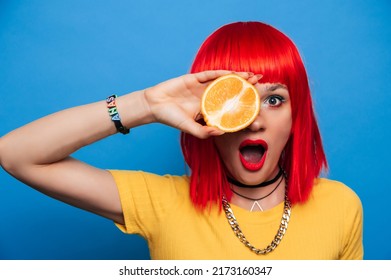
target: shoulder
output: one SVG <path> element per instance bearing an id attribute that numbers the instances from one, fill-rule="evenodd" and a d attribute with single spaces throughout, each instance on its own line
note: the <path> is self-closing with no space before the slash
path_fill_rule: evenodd
<path id="1" fill-rule="evenodd" d="M 319 178 L 315 180 L 315 181 L 312 193 L 310 199 L 317 203 L 323 203 L 331 207 L 335 207 L 337 206 L 345 208 L 355 209 L 359 211 L 362 207 L 360 199 L 354 190 L 341 182 L 324 178 Z"/>
<path id="2" fill-rule="evenodd" d="M 311 227 L 310 232 L 316 231 L 318 240 L 323 240 L 323 244 L 327 244 L 328 248 L 336 251 L 335 256 L 339 259 L 362 259 L 363 252 L 362 241 L 362 234 L 363 212 L 362 205 L 360 199 L 353 189 L 341 182 L 323 178 L 319 178 L 315 180 L 312 192 L 307 202 L 297 206 L 295 210 L 297 212 L 295 216 L 300 218 L 301 227 L 308 225 Z"/>
<path id="3" fill-rule="evenodd" d="M 314 183 L 313 193 L 318 194 L 323 194 L 323 195 L 327 194 L 334 195 L 338 194 L 339 195 L 347 198 L 351 197 L 352 198 L 358 198 L 357 194 L 353 191 L 353 189 L 343 183 L 339 181 L 329 179 L 325 178 L 317 178 Z"/>
<path id="4" fill-rule="evenodd" d="M 329 227 L 340 233 L 343 246 L 338 258 L 342 259 L 363 259 L 363 253 L 362 235 L 363 227 L 363 210 L 361 201 L 357 194 L 349 187 L 342 183 L 337 181 L 326 179 L 318 179 L 314 187 L 314 199 L 322 205 L 323 212 L 328 213 L 322 217 L 324 222 L 325 218 L 334 223 L 328 225 Z"/>

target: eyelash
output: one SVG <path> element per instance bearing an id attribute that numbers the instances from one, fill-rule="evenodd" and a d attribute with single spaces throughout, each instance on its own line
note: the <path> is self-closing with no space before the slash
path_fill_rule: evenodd
<path id="1" fill-rule="evenodd" d="M 263 105 L 264 106 L 274 107 L 278 107 L 282 105 L 285 101 L 285 100 L 282 96 L 276 95 L 273 95 L 269 96 L 264 100 Z M 273 105 L 267 102 L 271 102 L 269 101 L 273 99 L 276 99 L 278 104 Z"/>

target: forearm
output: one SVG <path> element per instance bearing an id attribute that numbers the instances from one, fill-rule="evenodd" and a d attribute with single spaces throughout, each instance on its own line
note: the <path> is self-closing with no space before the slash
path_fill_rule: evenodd
<path id="1" fill-rule="evenodd" d="M 94 103 L 72 108 L 47 116 L 24 126 L 6 135 L 0 139 L 0 162 L 4 169 L 12 173 L 22 170 L 25 166 L 34 165 L 45 165 L 62 160 L 80 148 L 113 134 L 116 133 L 116 129 L 108 114 L 105 100 Z M 152 121 L 148 106 L 145 101 L 142 90 L 116 98 L 116 103 L 123 125 L 129 128 L 144 124 Z"/>

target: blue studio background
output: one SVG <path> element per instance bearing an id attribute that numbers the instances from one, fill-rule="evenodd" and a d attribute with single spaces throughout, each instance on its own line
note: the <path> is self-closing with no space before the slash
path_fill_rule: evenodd
<path id="1" fill-rule="evenodd" d="M 22 1 L 2 0 L 0 4 L 0 136 L 28 122 L 61 109 L 100 100 L 113 93 L 121 94 L 144 88 L 173 77 L 186 73 L 200 44 L 215 29 L 226 23 L 253 20 L 266 22 L 278 28 L 292 38 L 301 52 L 308 71 L 318 118 L 330 167 L 329 177 L 346 183 L 361 197 L 364 208 L 364 233 L 365 259 L 391 259 L 391 243 L 386 241 L 390 237 L 389 208 L 389 174 L 390 105 L 391 57 L 389 47 L 391 43 L 391 1 L 350 0 L 346 1 L 295 1 L 283 0 L 275 1 L 207 0 L 189 1 L 177 0 L 155 1 L 88 1 L 72 0 Z M 141 237 L 122 234 L 110 221 L 51 199 L 17 181 L 0 169 L 0 259 L 149 259 L 146 242 Z M 185 167 L 179 146 L 179 134 L 177 130 L 156 124 L 133 129 L 128 136 L 116 135 L 78 151 L 74 156 L 100 168 L 137 169 L 158 173 L 184 174 Z"/>

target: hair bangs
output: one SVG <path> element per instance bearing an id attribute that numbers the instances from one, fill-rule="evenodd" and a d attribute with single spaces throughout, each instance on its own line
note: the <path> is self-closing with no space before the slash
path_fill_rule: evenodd
<path id="1" fill-rule="evenodd" d="M 238 72 L 250 72 L 263 75 L 262 82 L 279 83 L 286 85 L 289 88 L 292 78 L 295 74 L 297 68 L 295 62 L 292 58 L 292 52 L 295 52 L 295 47 L 292 41 L 282 33 L 274 28 L 265 24 L 261 25 L 256 22 L 243 22 L 241 23 L 229 24 L 218 29 L 205 40 L 198 53 L 190 71 L 192 73 L 208 70 L 218 70 L 220 69 Z"/>

